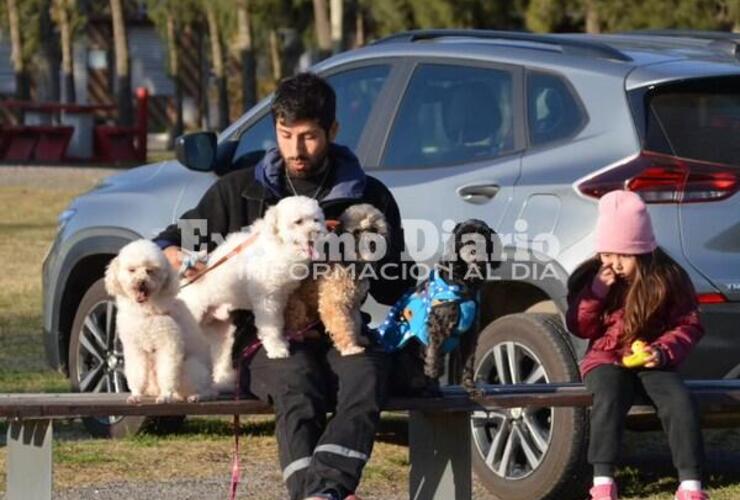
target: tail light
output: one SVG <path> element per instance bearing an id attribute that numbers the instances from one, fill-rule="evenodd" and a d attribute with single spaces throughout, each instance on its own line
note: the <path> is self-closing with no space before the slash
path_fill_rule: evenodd
<path id="1" fill-rule="evenodd" d="M 719 293 L 706 293 L 697 295 L 697 300 L 699 304 L 715 304 L 726 303 L 727 301 L 723 294 Z"/>
<path id="2" fill-rule="evenodd" d="M 646 203 L 684 203 L 718 201 L 732 196 L 740 186 L 740 167 L 731 165 L 691 160 L 643 150 L 640 155 L 607 171 L 585 180 L 577 186 L 578 190 L 586 196 L 599 198 L 608 192 L 619 189 L 625 189 L 638 193 Z"/>

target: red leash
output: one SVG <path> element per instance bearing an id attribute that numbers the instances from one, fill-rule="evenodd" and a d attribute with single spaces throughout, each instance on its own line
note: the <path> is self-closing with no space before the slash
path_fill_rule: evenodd
<path id="1" fill-rule="evenodd" d="M 230 500 L 236 500 L 238 487 L 240 483 L 241 470 L 239 456 L 240 420 L 240 414 L 233 414 L 234 442 L 230 491 Z M 235 400 L 240 400 L 241 380 L 241 368 L 244 361 L 249 361 L 256 353 L 261 346 L 261 341 L 255 340 L 243 350 L 237 367 Z M 321 322 L 317 320 L 297 332 L 292 332 L 288 334 L 288 339 L 294 341 L 303 341 L 306 333 Z"/>

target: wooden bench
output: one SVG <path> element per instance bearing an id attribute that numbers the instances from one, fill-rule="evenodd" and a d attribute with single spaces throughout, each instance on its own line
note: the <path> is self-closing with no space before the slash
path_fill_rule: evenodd
<path id="1" fill-rule="evenodd" d="M 441 397 L 429 398 L 389 399 L 384 409 L 390 411 L 409 411 L 410 480 L 409 497 L 415 499 L 469 499 L 471 495 L 471 444 L 468 430 L 470 413 L 476 411 L 524 407 L 588 407 L 591 403 L 591 397 L 582 384 L 485 385 L 482 398 L 471 400 L 459 386 L 446 387 Z M 65 394 L 0 394 L 0 417 L 9 418 L 7 437 L 7 499 L 50 499 L 52 494 L 52 420 L 71 417 L 116 415 L 129 416 L 271 414 L 272 408 L 260 401 L 224 399 L 195 403 L 155 404 L 151 399 L 137 405 L 126 404 L 126 394 L 69 393 Z M 725 413 L 740 411 L 740 380 L 698 380 L 686 382 L 704 413 Z"/>

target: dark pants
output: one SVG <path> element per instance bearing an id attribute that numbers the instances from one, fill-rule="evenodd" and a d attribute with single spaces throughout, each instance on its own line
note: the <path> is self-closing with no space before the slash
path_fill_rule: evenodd
<path id="1" fill-rule="evenodd" d="M 634 370 L 614 365 L 603 365 L 592 370 L 585 377 L 586 388 L 593 393 L 588 461 L 593 465 L 595 476 L 613 476 L 618 457 L 627 414 L 637 394 L 645 394 L 654 405 L 668 438 L 674 465 L 681 480 L 701 480 L 701 465 L 704 459 L 703 441 L 695 404 L 679 375 L 675 371 L 659 370 Z"/>
<path id="2" fill-rule="evenodd" d="M 368 348 L 365 353 L 343 357 L 324 341 L 307 341 L 300 343 L 291 343 L 291 356 L 284 359 L 269 359 L 262 348 L 256 353 L 249 366 L 251 393 L 273 405 L 276 415 L 276 434 L 283 477 L 292 499 L 298 499 L 332 489 L 342 498 L 355 491 L 360 479 L 362 470 L 370 456 L 381 408 L 386 396 L 387 362 L 385 353 Z M 327 421 L 326 413 L 334 409 L 333 417 Z"/>

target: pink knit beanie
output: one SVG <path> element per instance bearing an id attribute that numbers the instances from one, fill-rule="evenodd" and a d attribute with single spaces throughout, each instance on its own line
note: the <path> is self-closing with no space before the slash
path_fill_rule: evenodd
<path id="1" fill-rule="evenodd" d="M 648 253 L 656 249 L 657 245 L 653 231 L 651 220 L 644 203 L 638 194 L 629 191 L 617 190 L 608 193 L 601 198 L 598 206 L 599 212 L 596 230 L 596 251 L 600 253 L 612 253 L 632 255 Z"/>

